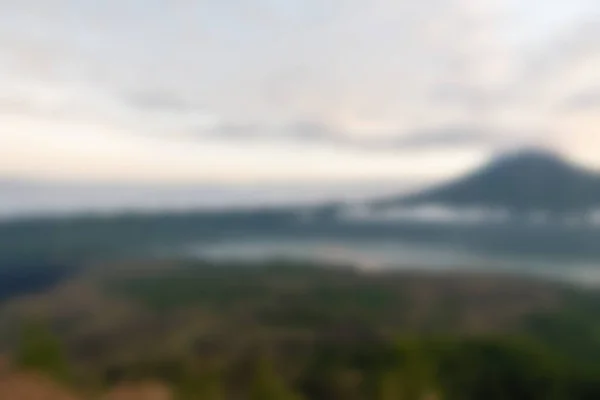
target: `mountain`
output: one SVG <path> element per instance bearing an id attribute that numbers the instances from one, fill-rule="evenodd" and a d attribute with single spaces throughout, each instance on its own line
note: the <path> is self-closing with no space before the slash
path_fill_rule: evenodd
<path id="1" fill-rule="evenodd" d="M 500 209 L 518 213 L 523 212 L 543 211 L 556 214 L 579 213 L 600 209 L 600 175 L 572 165 L 553 153 L 527 150 L 500 157 L 478 171 L 452 182 L 404 197 L 394 197 L 376 201 L 371 205 L 376 209 L 384 209 L 401 206 L 412 206 L 426 204 L 436 204 L 452 207 L 476 207 Z"/>

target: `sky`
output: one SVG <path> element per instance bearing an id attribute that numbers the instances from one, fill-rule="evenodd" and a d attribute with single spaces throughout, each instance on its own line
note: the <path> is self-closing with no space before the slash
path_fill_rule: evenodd
<path id="1" fill-rule="evenodd" d="M 278 182 L 290 184 L 384 181 L 432 182 L 459 175 L 485 162 L 495 153 L 525 146 L 538 146 L 554 150 L 583 165 L 600 169 L 600 1 L 592 0 L 95 0 L 0 0 L 0 177 L 95 182 L 268 184 Z"/>

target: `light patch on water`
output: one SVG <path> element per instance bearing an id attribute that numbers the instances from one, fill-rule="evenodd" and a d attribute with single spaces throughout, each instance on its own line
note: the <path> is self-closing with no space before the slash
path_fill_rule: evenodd
<path id="1" fill-rule="evenodd" d="M 260 261 L 276 259 L 292 259 L 319 262 L 329 265 L 348 265 L 369 272 L 393 269 L 435 271 L 460 271 L 503 272 L 565 281 L 583 285 L 600 286 L 600 264 L 594 264 L 543 259 L 520 256 L 502 256 L 479 253 L 463 248 L 434 245 L 421 245 L 402 243 L 395 241 L 379 241 L 378 242 L 312 239 L 268 239 L 262 240 L 226 241 L 209 245 L 195 245 L 184 250 L 185 254 L 203 258 L 239 261 Z"/>
<path id="2" fill-rule="evenodd" d="M 454 208 L 436 204 L 426 204 L 412 207 L 396 207 L 383 210 L 374 210 L 364 206 L 355 206 L 346 208 L 341 216 L 344 219 L 352 221 L 402 221 L 436 223 L 465 223 L 469 224 L 480 223 L 498 223 L 510 221 L 511 216 L 508 211 L 499 209 L 472 207 L 468 208 Z"/>
<path id="3" fill-rule="evenodd" d="M 452 224 L 498 224 L 514 222 L 518 219 L 519 222 L 534 226 L 539 226 L 555 224 L 571 228 L 592 227 L 600 227 L 600 209 L 584 214 L 568 214 L 560 216 L 554 216 L 546 210 L 534 210 L 518 217 L 506 209 L 496 208 L 470 207 L 452 207 L 436 204 L 425 204 L 417 206 L 397 207 L 381 210 L 376 210 L 364 205 L 357 205 L 347 206 L 340 215 L 341 220 L 356 222 L 406 222 Z"/>
<path id="4" fill-rule="evenodd" d="M 584 266 L 572 268 L 565 271 L 556 271 L 556 275 L 561 278 L 565 280 L 579 285 L 595 287 L 600 287 L 600 265 L 593 266 Z"/>
<path id="5" fill-rule="evenodd" d="M 590 213 L 589 218 L 590 223 L 594 226 L 600 226 L 600 208 L 599 210 L 595 210 Z"/>

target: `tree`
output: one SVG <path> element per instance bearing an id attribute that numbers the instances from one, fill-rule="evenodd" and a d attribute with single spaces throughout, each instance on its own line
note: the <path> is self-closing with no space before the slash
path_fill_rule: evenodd
<path id="1" fill-rule="evenodd" d="M 263 357 L 260 357 L 257 361 L 254 367 L 254 373 L 250 388 L 250 400 L 300 400 L 300 396 L 290 389 L 287 386 L 283 379 L 276 373 L 271 363 Z"/>
<path id="2" fill-rule="evenodd" d="M 15 358 L 17 366 L 24 369 L 40 372 L 52 378 L 60 381 L 64 381 L 68 379 L 70 375 L 68 362 L 61 344 L 57 337 L 45 325 L 37 323 L 28 323 L 23 327 Z"/>

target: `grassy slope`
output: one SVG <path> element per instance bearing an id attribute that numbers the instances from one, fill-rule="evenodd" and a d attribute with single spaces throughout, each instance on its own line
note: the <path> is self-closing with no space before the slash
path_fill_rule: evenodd
<path id="1" fill-rule="evenodd" d="M 289 398 L 300 393 L 311 399 L 372 399 L 397 398 L 389 394 L 400 391 L 441 391 L 448 399 L 514 399 L 550 398 L 550 389 L 560 399 L 586 399 L 584 392 L 597 394 L 600 389 L 595 382 L 600 354 L 600 325 L 596 320 L 598 301 L 597 294 L 553 283 L 528 280 L 509 276 L 400 273 L 367 274 L 344 268 L 337 269 L 283 262 L 259 265 L 215 265 L 197 262 L 147 263 L 98 267 L 45 294 L 25 297 L 3 306 L 0 327 L 6 327 L 7 316 L 46 316 L 65 344 L 71 363 L 77 367 L 77 381 L 97 386 L 124 379 L 161 379 L 182 391 L 197 393 L 220 385 L 229 398 L 243 397 L 253 390 L 267 392 L 267 398 Z M 409 377 L 416 387 L 397 387 Z"/>

